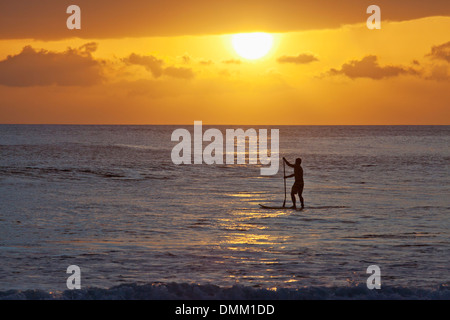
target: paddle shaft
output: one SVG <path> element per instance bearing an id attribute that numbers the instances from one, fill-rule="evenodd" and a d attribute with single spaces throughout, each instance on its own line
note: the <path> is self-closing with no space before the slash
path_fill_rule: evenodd
<path id="1" fill-rule="evenodd" d="M 284 196 L 283 208 L 285 207 L 286 201 L 286 185 L 285 170 L 285 163 L 283 159 L 283 170 L 284 186 L 284 194 L 285 198 Z"/>

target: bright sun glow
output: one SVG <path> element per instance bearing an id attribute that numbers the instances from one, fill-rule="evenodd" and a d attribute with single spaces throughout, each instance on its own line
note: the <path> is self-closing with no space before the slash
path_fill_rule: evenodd
<path id="1" fill-rule="evenodd" d="M 269 52 L 273 45 L 273 36 L 269 34 L 265 33 L 244 33 L 240 34 L 236 34 L 232 36 L 232 44 L 234 49 L 238 55 L 246 59 L 250 59 L 251 60 L 260 58 L 264 56 Z"/>

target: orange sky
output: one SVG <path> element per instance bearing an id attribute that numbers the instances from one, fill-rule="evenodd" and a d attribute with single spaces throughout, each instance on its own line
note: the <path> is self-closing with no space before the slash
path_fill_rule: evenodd
<path id="1" fill-rule="evenodd" d="M 446 1 L 375 1 L 381 8 L 382 30 L 369 30 L 366 25 L 368 1 L 232 1 L 144 1 L 132 0 L 125 2 L 103 1 L 44 1 L 15 1 L 0 4 L 0 123 L 125 124 L 191 124 L 195 119 L 210 124 L 450 124 L 450 3 Z M 268 55 L 256 60 L 247 60 L 237 54 L 231 43 L 232 34 L 256 31 L 273 34 L 274 44 Z M 66 7 L 74 3 L 81 7 L 82 30 L 67 30 L 66 25 Z"/>

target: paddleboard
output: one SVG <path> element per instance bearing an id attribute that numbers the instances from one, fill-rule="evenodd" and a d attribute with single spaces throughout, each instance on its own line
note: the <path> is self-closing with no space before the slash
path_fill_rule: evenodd
<path id="1" fill-rule="evenodd" d="M 264 209 L 271 209 L 284 210 L 282 209 L 287 210 L 301 210 L 301 208 L 297 208 L 297 209 L 290 207 L 285 207 L 279 206 L 281 207 L 267 206 L 259 204 L 260 207 Z"/>
<path id="2" fill-rule="evenodd" d="M 284 210 L 282 209 L 289 210 L 295 210 L 300 211 L 306 209 L 335 209 L 346 208 L 350 208 L 346 206 L 327 206 L 309 207 L 305 207 L 304 209 L 300 208 L 295 209 L 291 207 L 286 207 L 278 206 L 280 207 L 274 206 L 267 206 L 259 204 L 260 207 L 264 209 L 271 209 Z"/>
<path id="3" fill-rule="evenodd" d="M 309 207 L 309 206 L 305 208 L 310 209 L 336 209 L 349 208 L 351 207 L 345 206 L 325 206 Z"/>

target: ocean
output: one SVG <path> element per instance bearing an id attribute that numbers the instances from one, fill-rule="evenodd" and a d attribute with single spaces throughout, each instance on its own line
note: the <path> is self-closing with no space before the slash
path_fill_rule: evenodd
<path id="1" fill-rule="evenodd" d="M 261 176 L 259 164 L 175 165 L 171 159 L 171 150 L 178 142 L 171 142 L 171 133 L 178 128 L 193 130 L 192 126 L 0 125 L 0 298 L 150 298 L 267 298 L 271 299 L 360 298 L 450 298 L 450 217 L 450 191 L 449 164 L 450 126 L 251 126 L 256 128 L 280 129 L 280 155 L 293 163 L 298 156 L 303 159 L 305 210 L 263 210 L 259 205 L 281 206 L 285 197 L 282 164 L 277 175 Z M 70 264 L 81 268 L 81 290 L 68 291 L 66 284 Z M 365 284 L 370 275 L 366 271 L 372 264 L 380 267 L 381 289 L 369 290 Z M 249 128 L 250 126 L 212 126 L 224 132 L 228 128 Z M 293 180 L 287 179 L 287 204 L 291 205 L 289 193 Z M 286 174 L 294 173 L 291 168 L 286 168 Z"/>

